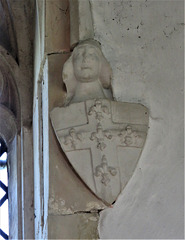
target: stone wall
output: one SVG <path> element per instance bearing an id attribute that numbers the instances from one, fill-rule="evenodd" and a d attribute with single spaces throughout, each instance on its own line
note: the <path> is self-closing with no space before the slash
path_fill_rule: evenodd
<path id="1" fill-rule="evenodd" d="M 147 238 L 183 238 L 183 118 L 183 31 L 184 27 L 183 18 L 183 1 L 165 1 L 139 0 L 135 1 L 115 0 L 90 0 L 93 19 L 95 39 L 101 43 L 103 52 L 113 70 L 113 76 L 112 80 L 114 99 L 121 102 L 141 103 L 149 109 L 150 118 L 148 135 L 145 146 L 135 171 L 126 187 L 119 196 L 114 206 L 107 206 L 90 191 L 72 168 L 60 146 L 50 122 L 49 113 L 53 108 L 62 106 L 66 95 L 66 90 L 62 81 L 62 70 L 64 62 L 68 59 L 71 53 L 70 44 L 70 13 L 68 0 L 37 0 L 36 5 L 36 17 L 34 85 L 33 124 L 35 183 L 35 238 L 51 239 L 82 239 L 86 238 L 91 239 L 97 238 L 97 225 L 100 239 L 118 238 L 122 239 Z"/>
<path id="2" fill-rule="evenodd" d="M 95 38 L 102 43 L 102 48 L 113 69 L 113 88 L 114 96 L 117 101 L 141 103 L 149 108 L 150 116 L 149 131 L 145 146 L 133 176 L 130 180 L 123 192 L 119 196 L 113 208 L 107 209 L 101 212 L 99 226 L 99 234 L 102 239 L 107 238 L 135 239 L 136 238 L 148 239 L 167 238 L 183 238 L 183 179 L 184 175 L 183 158 L 183 76 L 184 62 L 183 58 L 184 52 L 183 41 L 184 23 L 183 14 L 184 8 L 183 1 L 147 1 L 142 0 L 134 1 L 123 1 L 119 0 L 113 1 L 95 1 L 91 0 L 94 23 Z"/>
<path id="3" fill-rule="evenodd" d="M 1 109 L 0 113 L 1 119 L 1 136 L 6 130 L 6 133 L 3 137 L 11 133 L 14 138 L 6 142 L 8 149 L 9 193 L 9 238 L 30 239 L 34 239 L 34 185 L 32 147 L 32 121 L 33 99 L 33 49 L 34 27 L 34 15 L 35 9 L 34 0 L 23 1 L 15 0 L 13 1 L 5 0 L 0 1 L 1 22 L 0 26 L 1 36 L 0 46 L 1 70 L 1 84 L 1 91 L 0 95 Z M 5 115 L 2 107 L 5 107 L 9 109 L 10 116 Z M 15 125 L 11 124 L 11 115 L 15 121 Z M 3 119 L 4 115 L 7 118 Z"/>

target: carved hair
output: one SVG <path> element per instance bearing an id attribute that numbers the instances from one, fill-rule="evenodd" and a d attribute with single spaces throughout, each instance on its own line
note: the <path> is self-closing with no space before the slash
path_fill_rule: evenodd
<path id="1" fill-rule="evenodd" d="M 101 50 L 100 45 L 97 41 L 91 39 L 87 39 L 89 40 L 82 41 L 76 46 L 72 54 L 69 59 L 65 62 L 63 69 L 62 78 L 63 76 L 63 81 L 66 87 L 67 93 L 66 104 L 68 104 L 72 98 L 74 96 L 77 83 L 77 81 L 74 74 L 73 61 L 73 59 L 74 53 L 79 49 L 77 48 L 83 45 L 90 45 L 96 48 L 97 51 L 100 58 L 101 64 L 100 74 L 99 78 L 101 85 L 102 83 L 102 88 L 106 89 L 110 89 L 111 87 L 111 83 L 112 71 L 110 65 L 104 56 Z"/>

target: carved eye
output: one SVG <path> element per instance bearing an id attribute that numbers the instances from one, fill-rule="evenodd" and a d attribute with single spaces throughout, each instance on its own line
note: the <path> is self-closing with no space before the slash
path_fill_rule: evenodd
<path id="1" fill-rule="evenodd" d="M 82 55 L 84 51 L 83 50 L 79 50 L 75 52 L 74 55 L 74 59 L 78 58 L 78 57 L 82 56 Z"/>
<path id="2" fill-rule="evenodd" d="M 88 55 L 90 56 L 90 58 L 94 60 L 98 60 L 99 58 L 96 53 L 92 53 Z"/>
<path id="3" fill-rule="evenodd" d="M 80 58 L 78 57 L 81 56 L 81 55 L 82 54 L 78 53 L 74 55 L 74 59 Z"/>

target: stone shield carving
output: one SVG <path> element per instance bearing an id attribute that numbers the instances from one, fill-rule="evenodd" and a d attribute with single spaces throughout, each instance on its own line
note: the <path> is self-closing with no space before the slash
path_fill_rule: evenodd
<path id="1" fill-rule="evenodd" d="M 62 148 L 74 169 L 88 187 L 100 198 L 104 201 L 110 204 L 114 202 L 118 195 L 128 182 L 134 171 L 145 142 L 148 126 L 148 112 L 146 108 L 139 104 L 124 103 L 112 101 L 111 82 L 111 78 L 112 72 L 109 64 L 103 54 L 99 43 L 93 39 L 80 42 L 75 48 L 71 56 L 64 65 L 63 70 L 63 81 L 66 87 L 66 98 L 65 107 L 53 109 L 50 114 L 51 120 L 55 133 Z"/>
<path id="2" fill-rule="evenodd" d="M 55 133 L 62 148 L 74 169 L 88 187 L 100 198 L 104 201 L 110 204 L 114 202 L 121 191 L 128 182 L 134 171 L 143 148 L 146 138 L 148 126 L 148 111 L 143 105 L 137 104 L 116 102 L 106 99 L 92 99 L 82 102 L 74 103 L 66 107 L 56 108 L 50 113 L 51 120 Z"/>

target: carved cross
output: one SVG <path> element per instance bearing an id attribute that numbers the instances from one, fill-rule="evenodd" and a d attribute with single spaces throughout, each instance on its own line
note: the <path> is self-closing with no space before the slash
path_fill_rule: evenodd
<path id="1" fill-rule="evenodd" d="M 146 128 L 148 127 L 143 125 L 140 119 L 134 123 L 127 124 L 132 115 L 128 116 L 124 112 L 122 117 L 122 111 L 127 110 L 130 115 L 134 109 L 132 108 L 128 109 L 123 103 L 115 103 L 105 99 L 99 100 L 86 100 L 88 101 L 72 104 L 65 108 L 55 108 L 51 114 L 52 123 L 56 134 L 64 151 L 73 167 L 93 192 L 106 201 L 112 202 L 126 183 L 130 177 L 125 174 L 124 164 L 128 166 L 129 170 L 128 174 L 132 173 L 139 157 L 146 137 Z M 131 129 L 136 126 L 141 131 Z M 140 111 L 137 105 L 136 111 Z M 124 160 L 121 156 L 125 156 Z"/>
<path id="2" fill-rule="evenodd" d="M 101 150 L 102 151 L 106 148 L 106 144 L 104 143 L 104 139 L 106 138 L 110 140 L 112 137 L 111 133 L 109 132 L 111 131 L 103 131 L 102 127 L 100 123 L 98 123 L 97 127 L 97 131 L 92 133 L 90 139 L 91 141 L 95 141 L 93 140 L 97 141 L 97 148 Z"/>

